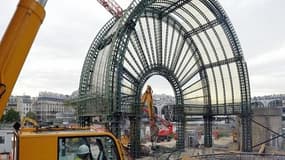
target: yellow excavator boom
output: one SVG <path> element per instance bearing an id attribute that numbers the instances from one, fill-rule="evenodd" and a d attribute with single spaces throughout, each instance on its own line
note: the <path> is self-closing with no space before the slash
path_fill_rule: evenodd
<path id="1" fill-rule="evenodd" d="M 150 124 L 151 138 L 152 145 L 154 145 L 153 142 L 155 142 L 157 138 L 159 130 L 158 126 L 156 124 L 156 118 L 153 107 L 153 102 L 152 91 L 151 86 L 148 85 L 146 90 L 143 95 L 142 94 L 141 101 L 142 103 L 147 105 L 148 110 L 149 122 Z"/>
<path id="2" fill-rule="evenodd" d="M 25 126 L 25 123 L 29 122 L 30 123 L 34 126 L 32 127 L 39 127 L 39 126 L 36 120 L 33 119 L 28 117 L 23 117 L 21 120 L 21 126 Z"/>
<path id="3" fill-rule="evenodd" d="M 142 94 L 141 101 L 142 103 L 147 105 L 148 110 L 148 114 L 150 121 L 154 121 L 155 116 L 153 112 L 153 103 L 152 90 L 150 86 L 148 85 L 146 90 L 143 95 Z"/>
<path id="4" fill-rule="evenodd" d="M 46 1 L 24 0 L 20 0 L 16 11 L 4 35 L 0 44 L 0 117 L 2 116 L 8 100 L 12 91 L 25 60 L 34 40 L 40 26 L 44 19 L 45 15 L 44 4 L 45 6 Z"/>

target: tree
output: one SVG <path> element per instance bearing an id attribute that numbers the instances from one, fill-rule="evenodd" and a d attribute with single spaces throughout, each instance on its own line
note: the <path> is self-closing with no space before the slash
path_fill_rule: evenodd
<path id="1" fill-rule="evenodd" d="M 26 115 L 26 117 L 30 118 L 34 120 L 37 120 L 37 116 L 36 113 L 35 113 L 31 111 L 29 111 Z"/>
<path id="2" fill-rule="evenodd" d="M 13 109 L 8 110 L 7 112 L 3 117 L 3 121 L 7 123 L 12 123 L 13 122 L 20 121 L 20 116 L 19 112 L 18 112 Z"/>

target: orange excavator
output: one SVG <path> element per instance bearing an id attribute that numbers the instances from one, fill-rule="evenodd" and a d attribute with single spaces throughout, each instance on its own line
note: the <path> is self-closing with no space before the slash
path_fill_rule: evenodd
<path id="1" fill-rule="evenodd" d="M 173 124 L 170 122 L 162 118 L 163 117 L 156 116 L 157 121 L 161 123 L 164 127 L 164 128 L 159 129 L 158 137 L 157 142 L 163 141 L 165 140 L 170 141 L 172 137 L 175 137 L 175 134 L 173 130 Z"/>
<path id="2" fill-rule="evenodd" d="M 151 86 L 148 85 L 145 92 L 144 93 L 141 98 L 141 101 L 142 103 L 147 105 L 147 108 L 142 109 L 148 114 L 150 127 L 152 145 L 154 145 L 155 142 L 159 142 L 165 140 L 166 140 L 170 141 L 172 136 L 174 135 L 173 128 L 173 124 L 170 122 L 155 114 L 153 104 L 153 99 L 152 94 L 153 92 Z M 166 127 L 160 129 L 157 124 L 159 123 Z"/>
<path id="3" fill-rule="evenodd" d="M 173 124 L 170 122 L 155 114 L 154 113 L 155 120 L 154 124 L 158 127 L 158 131 L 157 135 L 155 135 L 157 143 L 158 142 L 163 141 L 165 140 L 170 141 L 172 136 L 176 135 L 175 134 L 173 130 Z M 148 110 L 149 109 L 143 108 L 144 112 L 149 113 Z M 160 128 L 156 125 L 159 124 L 160 124 L 164 126 L 163 128 Z"/>

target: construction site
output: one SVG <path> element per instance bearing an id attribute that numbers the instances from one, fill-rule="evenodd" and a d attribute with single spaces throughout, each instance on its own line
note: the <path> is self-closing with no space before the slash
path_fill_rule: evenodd
<path id="1" fill-rule="evenodd" d="M 34 132 L 46 137 L 54 136 L 54 140 L 45 139 L 51 156 L 61 160 L 70 159 L 68 143 L 77 143 L 75 149 L 81 142 L 77 138 L 81 137 L 88 146 L 87 153 L 92 152 L 91 144 L 100 144 L 110 150 L 99 153 L 97 160 L 104 153 L 105 159 L 123 159 L 123 154 L 130 159 L 177 159 L 188 160 L 213 159 L 278 160 L 285 159 L 284 146 L 281 119 L 281 108 L 260 107 L 258 102 L 252 103 L 248 69 L 238 37 L 228 16 L 218 0 L 133 0 L 127 8 L 123 10 L 115 0 L 97 0 L 113 17 L 100 29 L 89 48 L 81 72 L 78 96 L 67 102 L 76 108 L 77 121 L 80 127 L 89 127 L 97 133 L 62 133 L 62 136 L 41 131 L 35 122 L 31 120 L 36 127 Z M 153 96 L 155 86 L 148 86 L 147 81 L 154 76 L 161 76 L 169 82 L 174 94 L 174 102 L 163 109 L 157 107 L 154 101 Z M 40 145 L 42 141 L 27 141 L 19 125 L 14 125 L 16 138 L 14 146 L 19 145 L 13 152 L 15 157 L 27 157 L 32 153 L 22 144 Z M 5 92 L 7 83 L 1 82 L 1 97 Z M 38 157 L 42 156 L 43 151 L 38 151 Z M 72 158 L 78 152 L 72 151 Z M 47 1 L 38 1 L 44 5 Z M 90 154 L 91 159 L 95 159 L 93 154 Z M 52 141 L 57 148 L 52 147 Z"/>
<path id="2" fill-rule="evenodd" d="M 82 125 L 90 125 L 97 123 L 107 124 L 110 131 L 118 137 L 127 135 L 129 139 L 130 154 L 134 157 L 142 157 L 146 149 L 140 146 L 146 141 L 148 133 L 146 133 L 147 117 L 143 115 L 145 103 L 141 101 L 143 87 L 148 79 L 155 75 L 159 75 L 167 79 L 173 89 L 175 97 L 175 102 L 168 111 L 174 115 L 171 120 L 171 136 L 165 138 L 168 142 L 159 142 L 160 149 L 147 152 L 157 156 L 157 159 L 166 159 L 158 156 L 157 151 L 169 151 L 168 158 L 178 153 L 198 159 L 265 159 L 284 158 L 281 152 L 265 149 L 265 144 L 272 139 L 268 137 L 257 140 L 252 137 L 258 135 L 260 130 L 253 132 L 253 125 L 274 132 L 267 126 L 253 120 L 254 116 L 251 106 L 251 100 L 249 79 L 247 67 L 239 41 L 231 22 L 220 3 L 216 0 L 183 0 L 177 1 L 171 0 L 161 1 L 149 0 L 133 1 L 127 9 L 123 11 L 114 1 L 102 0 L 99 2 L 114 16 L 101 29 L 95 38 L 88 52 L 82 69 L 79 90 L 79 97 L 76 101 L 79 107 L 78 114 Z M 201 124 L 195 126 L 191 122 L 199 116 Z M 277 138 L 283 135 L 275 132 Z M 219 125 L 220 120 L 227 122 Z M 279 156 L 271 155 L 279 153 Z"/>

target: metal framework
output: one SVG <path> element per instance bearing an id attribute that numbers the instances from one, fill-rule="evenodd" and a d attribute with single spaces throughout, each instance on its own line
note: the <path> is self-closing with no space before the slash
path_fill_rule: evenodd
<path id="1" fill-rule="evenodd" d="M 82 120 L 92 117 L 100 116 L 102 120 L 109 123 L 111 131 L 119 137 L 121 133 L 121 120 L 128 115 L 131 120 L 133 153 L 139 153 L 139 139 L 140 133 L 138 132 L 140 116 L 140 93 L 145 82 L 153 75 L 160 75 L 166 78 L 172 86 L 175 94 L 177 115 L 179 114 L 177 130 L 178 135 L 177 148 L 183 149 L 185 128 L 187 124 L 185 117 L 189 115 L 200 115 L 204 117 L 205 125 L 205 145 L 211 147 L 212 117 L 216 115 L 239 115 L 242 120 L 242 151 L 251 151 L 252 140 L 251 135 L 251 126 L 250 89 L 247 68 L 238 39 L 229 19 L 219 3 L 215 0 L 134 0 L 124 12 L 122 17 L 118 18 L 114 17 L 106 23 L 94 39 L 88 52 L 82 70 L 79 91 L 80 97 L 79 114 Z"/>

